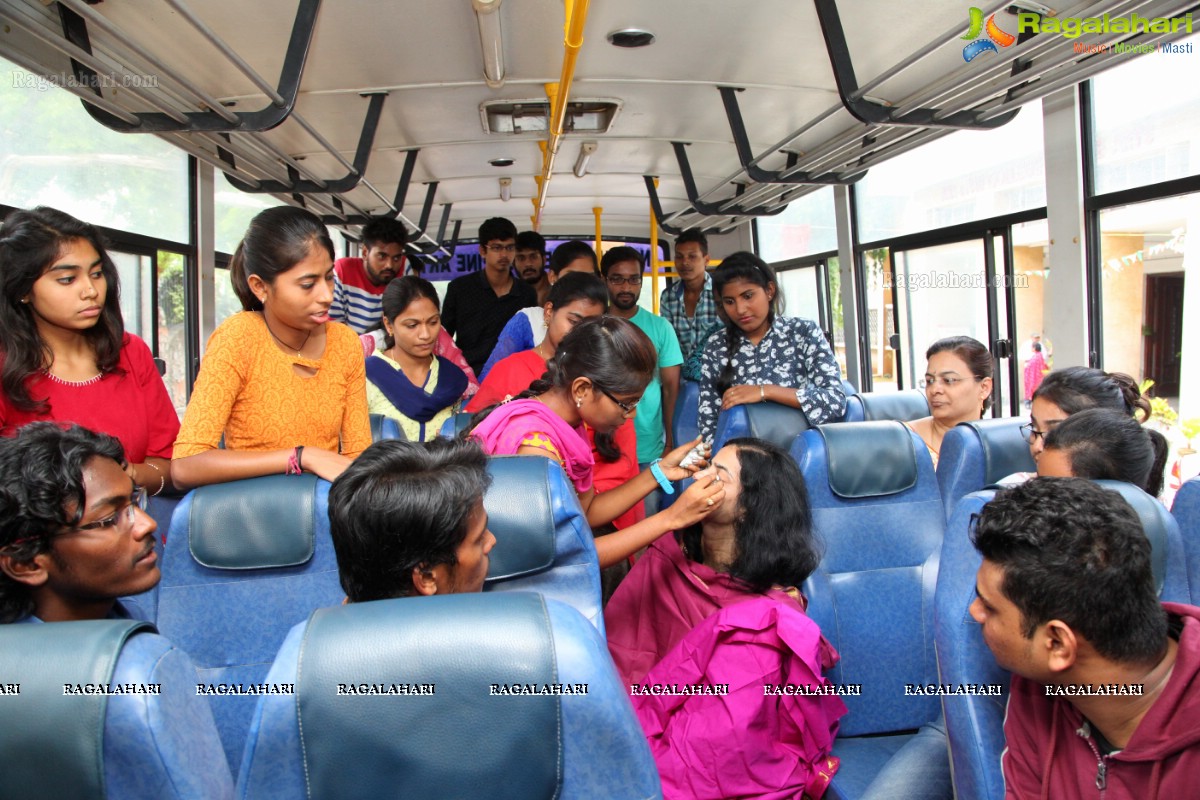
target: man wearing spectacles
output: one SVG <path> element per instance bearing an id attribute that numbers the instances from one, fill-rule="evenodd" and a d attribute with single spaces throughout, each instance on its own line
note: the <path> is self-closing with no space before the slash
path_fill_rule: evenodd
<path id="1" fill-rule="evenodd" d="M 657 351 L 658 359 L 656 372 L 638 405 L 634 421 L 638 445 L 638 462 L 644 467 L 674 449 L 671 432 L 674 407 L 679 388 L 680 366 L 683 360 L 677 335 L 669 322 L 648 312 L 638 305 L 642 281 L 644 264 L 640 253 L 631 247 L 619 246 L 606 251 L 601 261 L 601 272 L 606 281 L 611 299 L 610 314 L 629 320 L 647 334 Z M 647 515 L 652 514 L 652 508 L 646 507 Z"/>
<path id="2" fill-rule="evenodd" d="M 68 621 L 130 616 L 116 598 L 143 593 L 156 585 L 161 578 L 155 546 L 156 523 L 145 511 L 146 495 L 125 473 L 123 448 L 115 438 L 76 426 L 65 428 L 54 422 L 34 422 L 18 430 L 14 438 L 0 440 L 0 600 L 0 624 L 21 621 Z"/>
<path id="3" fill-rule="evenodd" d="M 490 218 L 479 227 L 479 252 L 484 267 L 477 272 L 457 278 L 450 282 L 442 307 L 441 320 L 443 326 L 454 338 L 475 375 L 479 376 L 505 325 L 516 312 L 537 304 L 537 292 L 532 285 L 514 276 L 512 268 L 515 260 L 517 232 L 515 225 L 506 218 Z"/>

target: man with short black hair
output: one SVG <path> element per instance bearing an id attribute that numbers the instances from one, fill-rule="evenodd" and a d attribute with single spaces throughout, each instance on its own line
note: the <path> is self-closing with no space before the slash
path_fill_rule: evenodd
<path id="1" fill-rule="evenodd" d="M 1200 609 L 1189 605 L 1159 602 L 1151 569 L 1151 548 L 1135 511 L 1116 493 L 1079 478 L 1040 478 L 998 493 L 976 518 L 973 540 L 983 559 L 977 578 L 977 598 L 969 608 L 998 664 L 1014 673 L 1005 722 L 1007 747 L 1001 759 L 1008 798 L 1081 797 L 1081 787 L 1095 786 L 1097 798 L 1193 797 L 1200 777 L 1200 681 Z"/>
<path id="2" fill-rule="evenodd" d="M 607 283 L 612 303 L 609 314 L 628 320 L 645 332 L 655 346 L 658 358 L 657 369 L 637 406 L 638 410 L 634 420 L 638 444 L 638 462 L 644 468 L 651 462 L 665 455 L 675 447 L 671 432 L 674 408 L 679 389 L 680 366 L 683 359 L 675 332 L 665 320 L 642 309 L 638 304 L 643 276 L 644 263 L 639 251 L 627 246 L 619 246 L 607 250 L 601 261 L 601 272 Z"/>
<path id="3" fill-rule="evenodd" d="M 523 231 L 516 237 L 516 259 L 515 264 L 517 273 L 520 278 L 535 289 L 537 296 L 536 306 L 544 306 L 551 284 L 546 269 L 546 241 L 537 231 Z"/>
<path id="4" fill-rule="evenodd" d="M 145 592 L 158 584 L 161 576 L 155 546 L 156 523 L 145 511 L 146 493 L 129 478 L 121 444 L 109 435 L 52 422 L 33 422 L 19 429 L 13 438 L 0 439 L 0 623 L 90 620 L 130 616 L 116 598 Z"/>
<path id="5" fill-rule="evenodd" d="M 502 330 L 511 317 L 520 309 L 536 305 L 537 293 L 531 285 L 513 276 L 512 269 L 516 248 L 517 231 L 512 222 L 503 218 L 490 218 L 479 227 L 479 251 L 485 267 L 476 273 L 462 276 L 450 282 L 442 307 L 441 321 L 444 328 L 452 335 L 474 373 L 479 375 L 495 345 Z"/>
<path id="6" fill-rule="evenodd" d="M 700 229 L 692 228 L 681 233 L 675 243 L 675 268 L 680 280 L 663 289 L 660 298 L 660 313 L 675 329 L 685 361 L 699 348 L 712 330 L 719 325 L 711 278 L 707 270 L 708 260 L 708 239 Z"/>
<path id="7" fill-rule="evenodd" d="M 329 518 L 341 583 L 350 603 L 390 598 L 481 591 L 489 567 L 489 553 L 497 540 L 488 529 L 483 497 L 490 483 L 485 452 L 475 440 L 437 438 L 424 443 L 385 440 L 371 444 L 334 483 L 329 494 Z"/>
<path id="8" fill-rule="evenodd" d="M 405 226 L 397 220 L 385 217 L 373 219 L 362 228 L 361 258 L 338 258 L 334 265 L 335 277 L 334 298 L 329 310 L 330 318 L 345 323 L 360 334 L 380 324 L 382 313 L 382 294 L 391 280 L 405 273 L 407 234 Z"/>

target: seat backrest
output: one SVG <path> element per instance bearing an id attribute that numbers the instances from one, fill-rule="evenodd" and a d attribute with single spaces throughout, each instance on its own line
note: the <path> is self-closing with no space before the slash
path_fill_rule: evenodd
<path id="1" fill-rule="evenodd" d="M 408 440 L 402 429 L 395 419 L 386 416 L 381 414 L 369 414 L 372 438 L 372 441 L 375 442 L 387 439 L 393 439 Z"/>
<path id="2" fill-rule="evenodd" d="M 1003 727 L 1010 675 L 996 664 L 969 609 L 975 598 L 976 577 L 982 559 L 971 541 L 971 521 L 997 493 L 995 489 L 984 489 L 960 498 L 949 519 L 942 549 L 935 601 L 936 646 L 941 684 L 1000 685 L 1003 691 L 995 695 L 956 695 L 943 698 L 957 796 L 994 800 L 1005 797 L 999 758 L 1005 746 Z M 1121 494 L 1137 513 L 1152 547 L 1151 562 L 1161 599 L 1187 603 L 1187 574 L 1182 562 L 1178 528 L 1159 502 L 1136 486 L 1118 481 L 1095 481 L 1098 485 Z"/>
<path id="3" fill-rule="evenodd" d="M 815 527 L 824 551 L 820 565 L 804 584 L 809 613 L 842 657 L 829 676 L 834 683 L 861 685 L 861 696 L 843 697 L 850 710 L 839 726 L 841 735 L 884 733 L 916 728 L 937 717 L 937 698 L 905 696 L 905 685 L 931 683 L 937 677 L 932 638 L 932 601 L 945 521 L 931 460 L 919 438 L 897 421 L 825 424 L 796 438 L 791 451 L 806 481 Z"/>
<path id="4" fill-rule="evenodd" d="M 699 382 L 681 379 L 672 422 L 672 434 L 674 443 L 681 444 L 694 440 L 699 434 L 698 419 L 699 393 Z"/>
<path id="5" fill-rule="evenodd" d="M 469 425 L 471 420 L 474 415 L 467 412 L 460 412 L 450 416 L 443 424 L 441 429 L 438 435 L 444 438 L 454 438 L 466 430 Z"/>
<path id="6" fill-rule="evenodd" d="M 187 494 L 176 510 L 166 544 L 159 601 L 158 625 L 161 631 L 192 656 L 204 684 L 258 684 L 289 629 L 317 608 L 340 603 L 343 598 L 329 528 L 327 504 L 329 484 L 309 474 L 269 476 L 202 487 Z M 254 706 L 255 697 L 228 694 L 209 697 L 230 765 L 236 770 Z"/>
<path id="7" fill-rule="evenodd" d="M 952 513 L 959 498 L 993 484 L 1016 472 L 1032 472 L 1037 470 L 1027 444 L 1021 436 L 1020 427 L 1026 420 L 1020 418 L 996 418 L 961 423 L 946 433 L 942 443 L 936 473 L 947 518 Z"/>
<path id="8" fill-rule="evenodd" d="M 155 540 L 155 548 L 159 564 L 163 564 L 164 544 L 174 511 L 179 502 L 179 498 L 163 497 L 150 497 L 147 511 L 158 525 Z M 154 587 L 138 595 L 121 597 L 120 601 L 133 618 L 155 622 L 157 615 L 159 587 L 157 583 Z"/>
<path id="9" fill-rule="evenodd" d="M 599 632 L 570 607 L 530 592 L 505 594 L 463 594 L 378 601 L 323 609 L 291 631 L 266 680 L 272 684 L 295 683 L 296 697 L 265 695 L 260 702 L 239 779 L 238 796 L 250 800 L 291 800 L 298 797 L 345 800 L 397 796 L 396 785 L 403 784 L 404 796 L 538 800 L 602 797 L 661 798 L 657 773 L 646 741 Z"/>
<path id="10" fill-rule="evenodd" d="M 802 410 L 771 402 L 737 406 L 721 412 L 718 417 L 717 425 L 713 440 L 713 453 L 717 452 L 725 443 L 735 438 L 750 437 L 766 440 L 787 450 L 797 436 L 810 428 L 809 424 Z"/>
<path id="11" fill-rule="evenodd" d="M 1186 481 L 1175 496 L 1171 511 L 1179 527 L 1188 565 L 1189 583 L 1193 592 L 1191 603 L 1200 603 L 1200 476 Z"/>
<path id="12" fill-rule="evenodd" d="M 489 528 L 498 539 L 491 553 L 485 592 L 534 591 L 572 606 L 604 633 L 599 568 L 593 535 L 578 501 L 578 495 L 558 464 L 550 459 L 538 456 L 500 456 L 489 458 L 488 469 L 493 481 L 483 501 L 489 517 Z"/>
<path id="13" fill-rule="evenodd" d="M 94 621 L 0 625 L 0 675 L 4 675 L 3 719 L 0 735 L 0 798 L 50 797 L 137 800 L 230 799 L 234 787 L 207 702 L 195 694 L 196 672 L 187 656 L 155 631 L 149 623 L 115 619 Z M 109 695 L 99 687 L 119 687 L 127 693 Z"/>
<path id="14" fill-rule="evenodd" d="M 847 395 L 847 405 L 843 420 L 847 422 L 878 421 L 911 421 L 929 416 L 928 402 L 922 390 L 905 390 L 897 392 L 875 392 Z"/>

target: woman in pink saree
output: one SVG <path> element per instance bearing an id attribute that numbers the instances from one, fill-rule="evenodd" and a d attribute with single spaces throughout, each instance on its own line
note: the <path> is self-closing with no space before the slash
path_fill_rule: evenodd
<path id="1" fill-rule="evenodd" d="M 805 612 L 806 600 L 797 588 L 819 562 L 804 483 L 797 466 L 783 449 L 756 439 L 736 439 L 715 455 L 711 464 L 726 492 L 722 505 L 698 524 L 654 542 L 618 589 L 604 611 L 610 652 L 626 684 L 658 765 L 666 798 L 821 797 L 839 765 L 830 752 L 845 705 L 834 695 L 809 696 L 799 687 L 827 687 L 823 672 L 837 663 L 837 654 Z M 697 695 L 663 694 L 656 686 L 711 686 L 713 691 Z"/>

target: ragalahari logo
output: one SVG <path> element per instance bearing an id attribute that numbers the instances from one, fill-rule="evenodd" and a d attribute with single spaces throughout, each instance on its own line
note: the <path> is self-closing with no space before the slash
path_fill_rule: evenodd
<path id="1" fill-rule="evenodd" d="M 988 17 L 985 25 L 983 11 L 979 8 L 972 6 L 969 10 L 970 26 L 968 32 L 960 38 L 966 40 L 974 40 L 964 47 L 963 54 L 964 60 L 969 62 L 984 52 L 999 53 L 997 46 L 1006 48 L 1016 42 L 1016 37 L 1002 30 L 996 22 L 995 13 Z M 986 32 L 986 38 L 978 38 Z"/>

